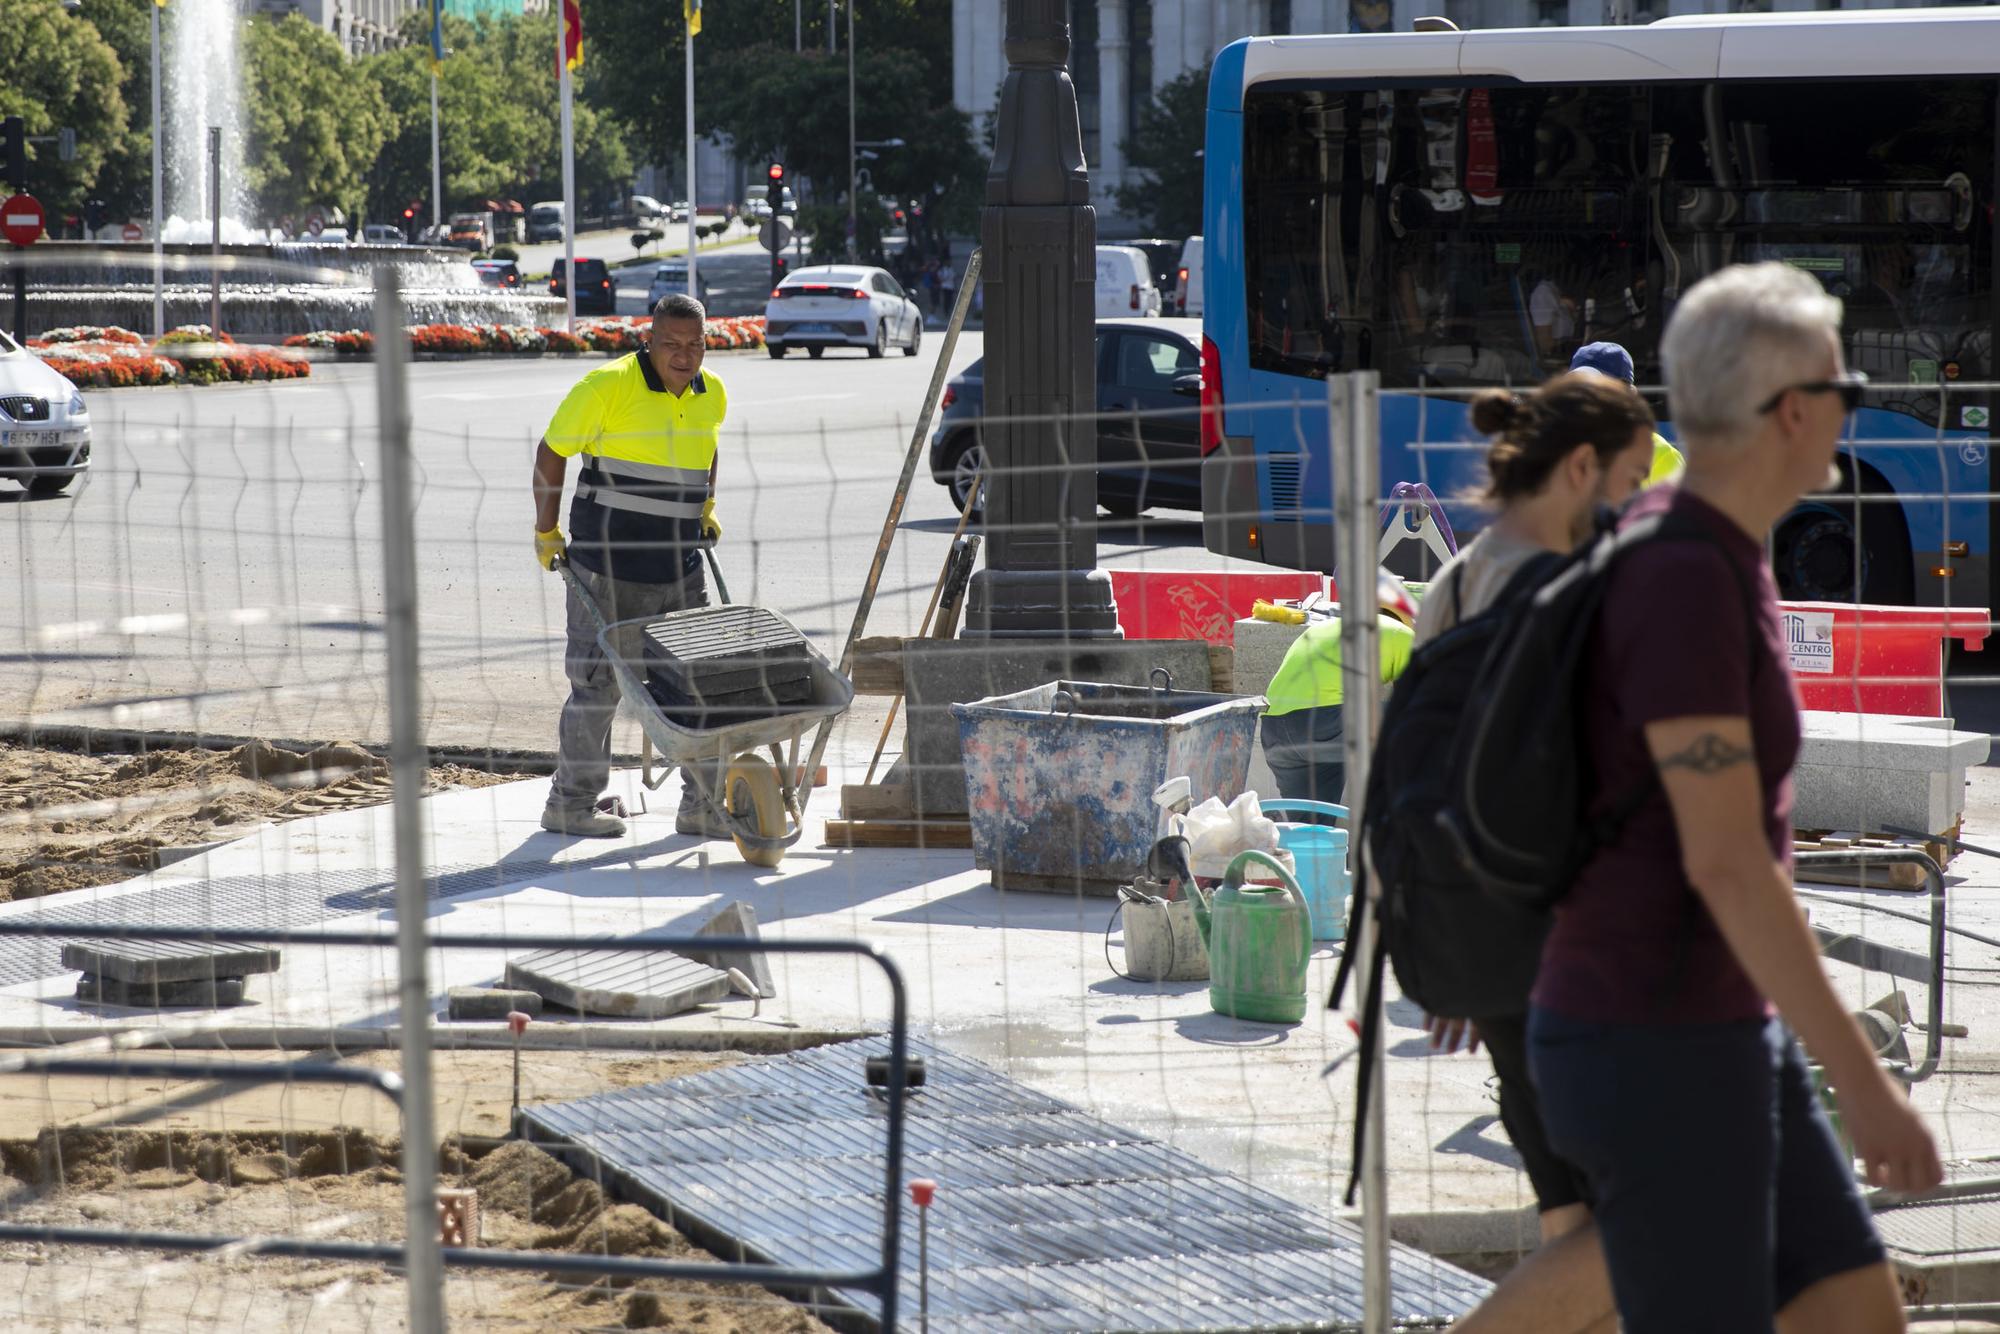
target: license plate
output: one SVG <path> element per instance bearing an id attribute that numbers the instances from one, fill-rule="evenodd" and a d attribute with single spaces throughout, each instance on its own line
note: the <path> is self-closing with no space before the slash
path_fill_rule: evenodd
<path id="1" fill-rule="evenodd" d="M 804 322 L 794 326 L 794 332 L 815 333 L 825 333 L 830 331 L 830 327 L 825 322 Z"/>

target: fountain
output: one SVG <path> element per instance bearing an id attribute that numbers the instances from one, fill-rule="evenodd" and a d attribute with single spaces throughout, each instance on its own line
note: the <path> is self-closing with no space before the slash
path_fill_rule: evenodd
<path id="1" fill-rule="evenodd" d="M 164 132 L 165 327 L 208 322 L 211 276 L 222 269 L 222 328 L 241 341 L 278 341 L 297 332 L 370 327 L 375 269 L 383 264 L 395 269 L 412 323 L 550 324 L 564 311 L 560 299 L 483 287 L 462 250 L 418 246 L 344 245 L 285 241 L 244 221 L 252 210 L 242 188 L 244 154 L 238 0 L 178 0 L 166 9 L 171 25 L 163 55 Z M 31 270 L 26 333 L 73 325 L 116 325 L 142 332 L 152 330 L 153 255 L 151 242 L 43 242 L 26 257 Z M 211 255 L 207 131 L 213 125 L 222 129 L 222 241 L 220 263 Z"/>

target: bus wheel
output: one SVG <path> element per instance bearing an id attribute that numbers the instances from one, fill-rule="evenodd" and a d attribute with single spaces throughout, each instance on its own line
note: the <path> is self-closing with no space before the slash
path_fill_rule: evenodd
<path id="1" fill-rule="evenodd" d="M 1811 499 L 1799 505 L 1779 523 L 1773 537 L 1773 565 L 1781 599 L 1788 601 L 1817 601 L 1907 605 L 1914 600 L 1913 564 L 1906 523 L 1892 499 L 1864 496 L 1863 502 Z"/>

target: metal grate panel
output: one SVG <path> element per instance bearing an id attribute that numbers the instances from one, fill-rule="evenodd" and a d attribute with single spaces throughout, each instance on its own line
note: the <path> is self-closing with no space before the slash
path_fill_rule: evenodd
<path id="1" fill-rule="evenodd" d="M 1290 453 L 1273 453 L 1264 456 L 1271 493 L 1271 507 L 1274 513 L 1296 515 L 1300 508 L 1302 462 L 1299 455 Z"/>
<path id="2" fill-rule="evenodd" d="M 909 1098 L 908 1175 L 937 1179 L 941 1189 L 930 1219 L 930 1322 L 938 1331 L 1334 1329 L 1354 1327 L 1362 1316 L 1361 1237 L 1356 1225 L 1298 1205 L 1153 1139 L 1116 1127 L 955 1053 L 912 1041 L 928 1067 L 927 1085 Z M 879 1258 L 884 1112 L 863 1084 L 863 1061 L 888 1051 L 887 1039 L 870 1037 L 650 1086 L 523 1110 L 529 1135 L 588 1149 L 609 1176 L 657 1211 L 735 1254 L 789 1264 L 867 1267 Z M 1468 1311 L 1489 1289 L 1482 1279 L 1400 1245 L 1392 1256 L 1396 1319 L 1438 1322 Z M 901 1283 L 911 1327 L 918 1307 L 918 1222 L 906 1201 Z M 836 1294 L 866 1317 L 879 1310 L 870 1295 Z"/>
<path id="3" fill-rule="evenodd" d="M 1915 1258 L 1936 1259 L 1978 1252 L 2000 1251 L 2000 1194 L 1898 1206 L 1878 1211 L 1874 1218 L 1884 1244 L 1894 1253 Z"/>

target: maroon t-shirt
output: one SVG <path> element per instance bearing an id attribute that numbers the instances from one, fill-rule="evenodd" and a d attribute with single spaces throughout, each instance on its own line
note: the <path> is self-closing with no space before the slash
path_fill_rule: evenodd
<path id="1" fill-rule="evenodd" d="M 1655 770 L 1642 730 L 1650 723 L 1695 716 L 1748 717 L 1760 780 L 1764 824 L 1772 856 L 1791 866 L 1791 775 L 1802 741 L 1798 706 L 1774 584 L 1760 545 L 1713 506 L 1674 487 L 1645 491 L 1629 508 L 1624 523 L 1668 511 L 1696 520 L 1714 534 L 1717 543 L 1678 538 L 1645 544 L 1624 554 L 1613 569 L 1593 643 L 1579 682 L 1588 757 L 1594 767 L 1593 819 L 1605 816 Z M 1768 1005 L 1735 958 L 1685 876 L 1676 825 L 1665 792 L 1657 786 L 1611 842 L 1595 854 L 1557 910 L 1532 998 L 1538 1006 L 1581 1020 L 1632 1023 L 1716 1022 L 1765 1016 Z M 1756 592 L 1754 617 L 1744 610 L 1744 586 Z"/>

